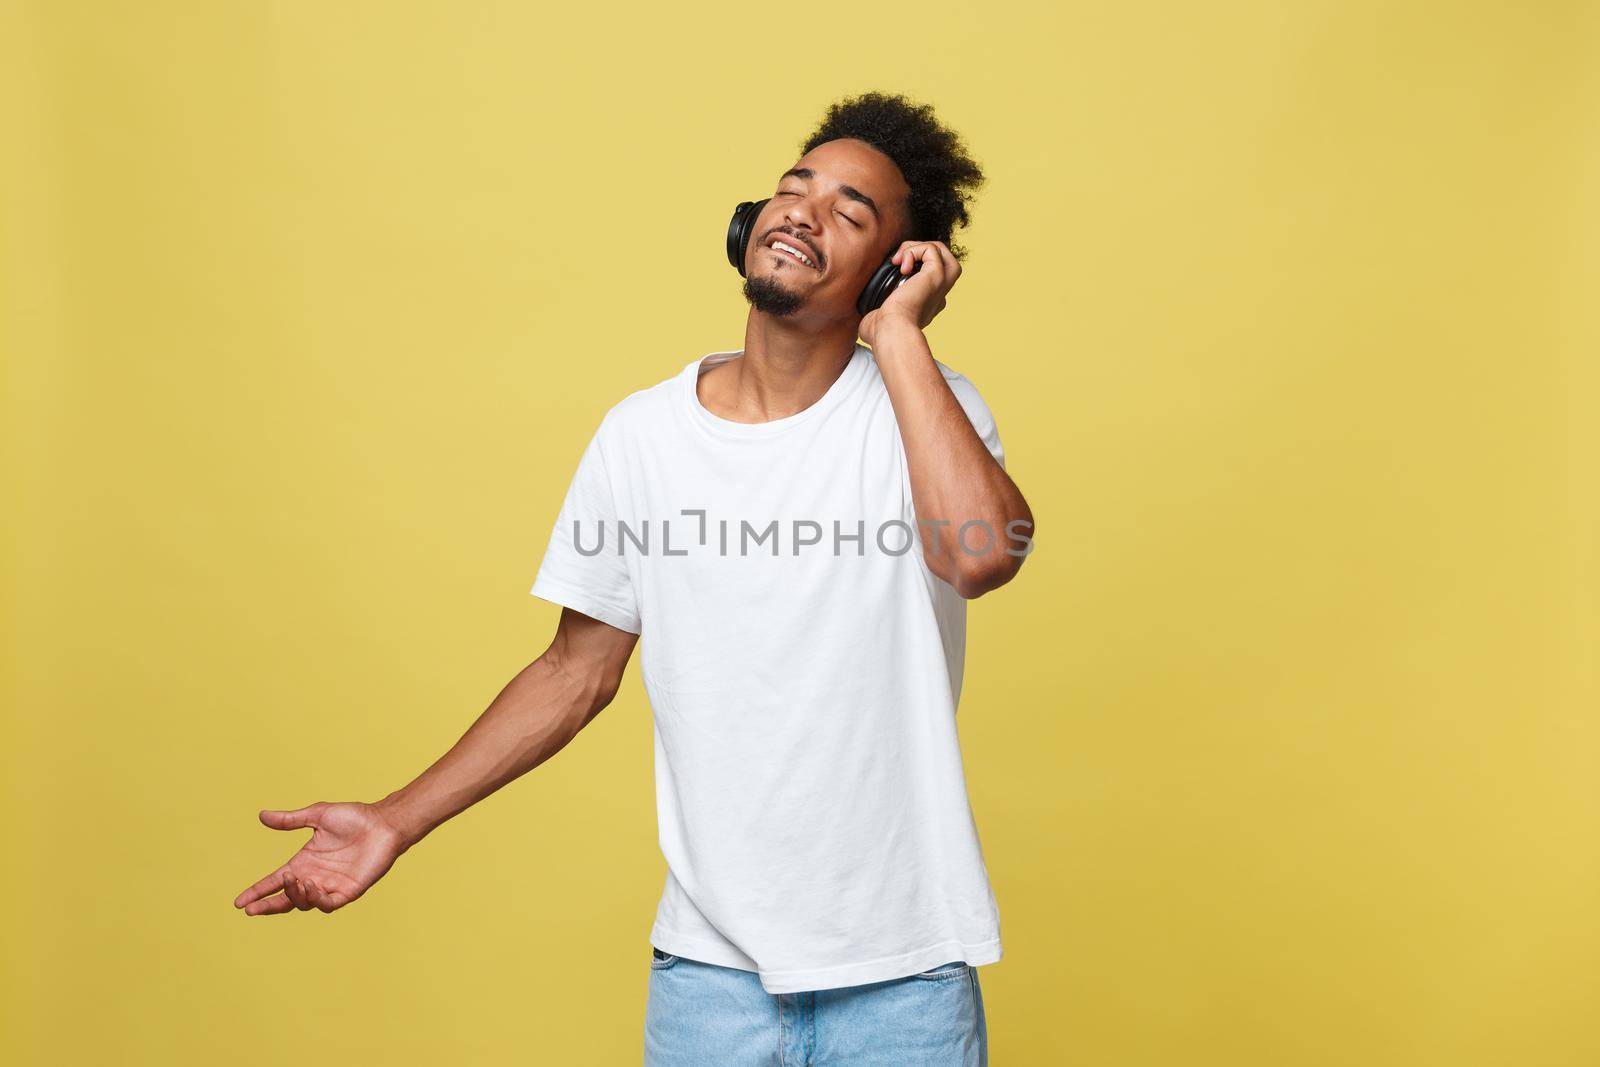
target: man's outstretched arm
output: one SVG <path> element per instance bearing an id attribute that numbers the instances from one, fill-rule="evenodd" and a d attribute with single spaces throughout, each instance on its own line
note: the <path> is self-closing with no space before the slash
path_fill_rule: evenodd
<path id="1" fill-rule="evenodd" d="M 439 825 L 558 753 L 613 699 L 639 636 L 563 607 L 556 633 L 548 649 L 514 677 L 453 747 L 409 784 L 375 803 L 319 803 L 291 811 L 262 810 L 260 820 L 272 829 L 313 829 L 313 836 L 288 862 L 241 893 L 233 903 L 251 916 L 317 908 L 327 913 L 359 897 L 390 869 L 399 856 Z"/>

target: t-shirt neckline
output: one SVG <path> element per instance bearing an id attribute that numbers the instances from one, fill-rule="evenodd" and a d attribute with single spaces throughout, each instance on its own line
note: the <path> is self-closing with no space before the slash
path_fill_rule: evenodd
<path id="1" fill-rule="evenodd" d="M 758 423 L 747 423 L 731 420 L 715 414 L 705 407 L 698 396 L 697 385 L 699 377 L 705 370 L 744 355 L 744 349 L 714 352 L 690 362 L 681 376 L 681 391 L 692 416 L 709 430 L 730 437 L 759 438 L 781 433 L 816 417 L 838 404 L 862 377 L 871 358 L 870 350 L 857 340 L 850 358 L 843 370 L 822 396 L 809 406 L 789 416 Z"/>

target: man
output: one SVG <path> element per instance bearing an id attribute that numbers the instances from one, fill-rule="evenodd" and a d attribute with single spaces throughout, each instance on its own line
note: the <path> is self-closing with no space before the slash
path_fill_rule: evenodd
<path id="1" fill-rule="evenodd" d="M 235 900 L 250 915 L 340 907 L 361 895 L 431 829 L 554 755 L 611 701 L 641 635 L 641 672 L 653 712 L 660 843 L 669 870 L 653 928 L 644 1052 L 647 1065 L 986 1063 L 987 1037 L 976 967 L 1001 958 L 998 914 L 967 798 L 955 717 L 963 670 L 966 602 L 1011 580 L 1032 543 L 1032 512 L 1007 473 L 996 425 L 972 383 L 933 357 L 924 333 L 962 271 L 951 235 L 983 174 L 927 107 L 872 92 L 834 105 L 757 215 L 741 257 L 749 310 L 743 349 L 704 356 L 609 409 L 580 460 L 531 592 L 564 607 L 552 645 L 507 686 L 455 746 L 410 784 L 374 804 L 342 803 L 260 813 L 270 828 L 315 830 L 307 847 Z M 901 281 L 865 318 L 856 300 L 887 258 Z"/>

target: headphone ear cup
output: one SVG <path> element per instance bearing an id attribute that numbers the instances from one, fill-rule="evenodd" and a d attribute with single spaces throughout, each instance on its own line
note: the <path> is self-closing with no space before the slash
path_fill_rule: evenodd
<path id="1" fill-rule="evenodd" d="M 728 229 L 726 241 L 726 251 L 730 264 L 738 271 L 741 276 L 745 276 L 745 256 L 749 240 L 752 235 L 756 220 L 769 198 L 756 201 L 741 202 L 735 209 Z"/>
<path id="2" fill-rule="evenodd" d="M 857 301 L 857 311 L 863 317 L 881 306 L 899 285 L 902 279 L 899 266 L 891 260 L 886 260 L 872 275 Z"/>

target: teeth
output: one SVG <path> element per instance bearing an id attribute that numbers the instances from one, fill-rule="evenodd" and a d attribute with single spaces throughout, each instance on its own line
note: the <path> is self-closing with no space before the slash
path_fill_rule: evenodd
<path id="1" fill-rule="evenodd" d="M 774 249 L 784 251 L 791 254 L 799 259 L 807 266 L 813 266 L 812 261 L 800 250 L 780 240 L 776 240 L 769 246 Z"/>

